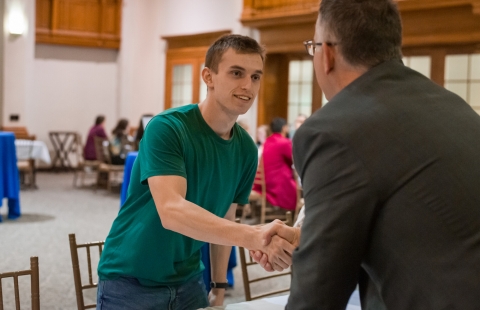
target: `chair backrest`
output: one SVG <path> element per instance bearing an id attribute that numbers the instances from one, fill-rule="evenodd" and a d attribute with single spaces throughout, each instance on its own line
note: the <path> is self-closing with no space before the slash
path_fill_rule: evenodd
<path id="1" fill-rule="evenodd" d="M 254 181 L 254 186 L 260 187 L 261 191 L 260 196 L 260 223 L 263 224 L 268 220 L 272 220 L 276 219 L 285 220 L 287 211 L 282 209 L 276 210 L 269 204 L 266 197 L 267 197 L 266 190 L 265 173 L 263 159 L 263 155 L 259 161 L 258 167 L 256 173 Z"/>
<path id="2" fill-rule="evenodd" d="M 92 261 L 91 250 L 93 249 L 99 253 L 98 257 L 100 257 L 103 249 L 104 241 L 89 242 L 81 244 L 77 244 L 75 234 L 69 234 L 69 238 L 71 255 L 73 272 L 76 295 L 77 303 L 78 310 L 80 310 L 96 308 L 96 304 L 91 304 L 85 305 L 84 296 L 84 290 L 89 289 L 95 288 L 98 284 L 93 281 L 92 265 Z M 87 261 L 88 279 L 88 284 L 84 285 L 82 283 L 82 273 L 80 269 L 80 265 L 78 251 L 79 248 L 84 248 L 86 252 Z"/>
<path id="3" fill-rule="evenodd" d="M 2 131 L 4 131 L 13 132 L 16 138 L 16 139 L 35 140 L 35 135 L 30 135 L 28 132 L 26 127 L 16 126 L 12 126 L 8 127 L 6 126 L 2 126 Z"/>
<path id="4" fill-rule="evenodd" d="M 102 163 L 111 164 L 111 160 L 109 148 L 110 143 L 109 143 L 108 139 L 100 137 L 95 136 L 94 138 L 94 142 L 96 155 L 98 161 Z"/>
<path id="5" fill-rule="evenodd" d="M 20 304 L 19 283 L 18 278 L 19 276 L 30 275 L 31 281 L 31 310 L 40 310 L 39 280 L 38 257 L 30 257 L 30 269 L 28 270 L 10 272 L 0 273 L 0 309 L 3 310 L 3 300 L 2 283 L 1 279 L 6 278 L 13 278 L 14 282 L 14 286 L 15 304 L 17 310 L 20 309 Z"/>
<path id="6" fill-rule="evenodd" d="M 289 286 L 286 288 L 274 288 L 270 291 L 264 291 L 259 294 L 252 294 L 252 284 L 265 281 L 270 283 L 269 287 L 276 286 L 275 279 L 279 277 L 291 276 L 292 273 L 291 268 L 286 271 L 280 272 L 276 272 L 276 271 L 268 273 L 261 268 L 250 256 L 247 249 L 239 246 L 239 253 L 242 272 L 246 301 L 249 301 L 262 298 L 269 296 L 287 292 L 290 290 Z M 289 210 L 287 213 L 287 219 L 283 222 L 291 227 L 293 224 L 293 215 Z M 238 218 L 236 222 L 240 222 Z"/>

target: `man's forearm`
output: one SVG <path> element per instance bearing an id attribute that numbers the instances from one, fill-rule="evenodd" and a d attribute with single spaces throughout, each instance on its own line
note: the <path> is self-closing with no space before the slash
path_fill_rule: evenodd
<path id="1" fill-rule="evenodd" d="M 213 282 L 225 282 L 227 273 L 228 263 L 231 252 L 232 246 L 223 246 L 214 244 L 210 244 L 210 249 L 211 271 L 211 277 Z M 208 285 L 210 284 L 205 284 Z"/>
<path id="2" fill-rule="evenodd" d="M 257 241 L 259 232 L 258 228 L 251 226 L 242 224 L 238 224 L 226 219 L 219 217 L 200 207 L 186 200 L 178 202 L 182 206 L 175 206 L 166 210 L 168 212 L 159 212 L 163 226 L 168 229 L 192 238 L 214 244 L 227 246 L 238 245 L 249 249 L 253 247 L 258 248 L 262 246 Z"/>
<path id="3" fill-rule="evenodd" d="M 230 209 L 231 220 L 220 218 L 199 206 L 185 199 L 186 191 L 186 179 L 176 176 L 156 176 L 148 179 L 151 192 L 163 227 L 194 239 L 220 245 L 230 246 L 237 245 L 252 250 L 260 250 L 268 253 L 269 259 L 280 267 L 291 264 L 291 254 L 295 248 L 289 242 L 293 242 L 294 234 L 289 227 L 278 221 L 273 222 L 263 226 L 251 226 L 232 222 L 235 216 L 234 209 Z M 278 235 L 282 238 L 271 240 L 273 235 Z"/>

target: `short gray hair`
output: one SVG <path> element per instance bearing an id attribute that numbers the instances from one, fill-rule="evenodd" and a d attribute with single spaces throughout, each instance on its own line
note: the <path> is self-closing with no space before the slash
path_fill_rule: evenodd
<path id="1" fill-rule="evenodd" d="M 352 65 L 360 65 L 371 67 L 388 60 L 401 59 L 402 29 L 400 14 L 396 5 L 392 0 L 322 0 L 320 6 L 319 14 L 321 26 L 324 26 L 326 31 L 335 37 L 339 46 L 340 51 L 347 61 Z"/>

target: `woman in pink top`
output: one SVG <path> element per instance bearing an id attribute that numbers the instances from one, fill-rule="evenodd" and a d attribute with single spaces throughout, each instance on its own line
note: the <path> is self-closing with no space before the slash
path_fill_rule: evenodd
<path id="1" fill-rule="evenodd" d="M 286 121 L 282 118 L 274 118 L 270 125 L 273 134 L 267 138 L 263 147 L 263 160 L 265 177 L 267 200 L 271 205 L 290 210 L 295 210 L 296 206 L 297 197 L 296 183 L 294 179 L 292 167 L 292 141 L 286 137 L 289 129 Z M 253 190 L 261 193 L 261 187 L 255 184 Z"/>

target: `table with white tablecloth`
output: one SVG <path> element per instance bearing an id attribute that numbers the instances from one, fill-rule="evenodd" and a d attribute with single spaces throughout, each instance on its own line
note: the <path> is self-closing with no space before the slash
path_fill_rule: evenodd
<path id="1" fill-rule="evenodd" d="M 204 310 L 268 310 L 283 310 L 287 304 L 289 295 L 280 296 L 261 299 L 247 302 L 243 302 L 227 305 L 226 306 L 212 307 L 205 308 Z M 346 308 L 346 310 L 361 310 L 360 302 L 358 292 L 359 291 L 355 290 L 352 295 Z M 304 297 L 308 299 L 308 296 Z"/>
<path id="2" fill-rule="evenodd" d="M 15 140 L 15 144 L 17 156 L 17 160 L 27 160 L 32 159 L 39 160 L 47 164 L 51 164 L 50 154 L 46 145 L 43 141 L 35 140 Z"/>

